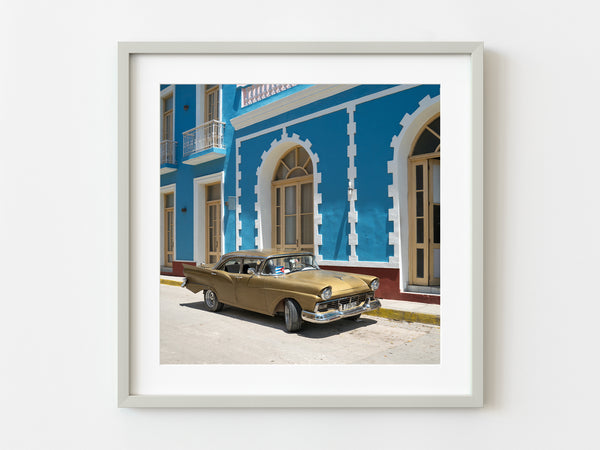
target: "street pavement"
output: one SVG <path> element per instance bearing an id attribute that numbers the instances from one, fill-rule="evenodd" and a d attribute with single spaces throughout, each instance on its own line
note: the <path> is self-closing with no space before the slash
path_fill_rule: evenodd
<path id="1" fill-rule="evenodd" d="M 440 364 L 440 326 L 392 320 L 382 317 L 362 315 L 358 321 L 342 320 L 326 324 L 304 323 L 301 331 L 297 333 L 286 333 L 282 315 L 273 317 L 226 306 L 220 313 L 209 312 L 204 305 L 202 293 L 195 294 L 184 288 L 162 284 L 160 288 L 160 350 L 161 364 Z"/>

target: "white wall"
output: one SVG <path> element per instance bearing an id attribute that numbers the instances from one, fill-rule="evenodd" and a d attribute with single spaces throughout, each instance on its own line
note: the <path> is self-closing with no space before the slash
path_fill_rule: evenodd
<path id="1" fill-rule="evenodd" d="M 250 4 L 240 1 L 214 4 L 227 18 L 226 23 L 206 21 L 207 5 L 200 2 L 113 1 L 95 2 L 2 1 L 0 100 L 2 218 L 0 222 L 0 424 L 0 449 L 306 448 L 529 449 L 591 448 L 595 446 L 599 396 L 597 258 L 599 249 L 597 210 L 599 148 L 597 139 L 600 71 L 600 34 L 592 1 L 445 1 L 411 2 L 306 0 L 297 9 L 274 0 Z M 480 410 L 125 410 L 116 408 L 116 248 L 117 40 L 242 40 L 482 40 L 486 42 L 485 69 L 485 238 L 485 381 L 486 407 Z"/>

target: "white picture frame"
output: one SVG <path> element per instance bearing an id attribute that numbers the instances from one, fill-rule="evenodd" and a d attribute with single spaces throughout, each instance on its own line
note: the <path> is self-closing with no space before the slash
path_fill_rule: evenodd
<path id="1" fill-rule="evenodd" d="M 483 42 L 269 42 L 221 42 L 199 43 L 169 42 L 123 42 L 118 44 L 118 126 L 118 406 L 124 407 L 483 407 L 483 120 Z M 238 390 L 230 394 L 224 391 L 213 393 L 172 393 L 155 390 L 148 392 L 134 388 L 134 373 L 139 373 L 136 342 L 132 337 L 132 329 L 137 320 L 133 300 L 140 281 L 131 263 L 137 258 L 132 252 L 131 240 L 133 216 L 138 198 L 132 197 L 132 170 L 139 170 L 132 162 L 132 124 L 136 119 L 132 88 L 132 65 L 135 58 L 155 55 L 242 57 L 246 59 L 265 55 L 287 57 L 317 58 L 329 54 L 358 59 L 373 56 L 389 59 L 417 56 L 424 58 L 460 58 L 459 64 L 465 65 L 470 77 L 468 130 L 464 130 L 467 137 L 471 179 L 467 180 L 468 190 L 467 209 L 462 212 L 466 226 L 470 231 L 470 242 L 464 243 L 466 251 L 456 256 L 464 286 L 465 309 L 461 310 L 466 328 L 467 342 L 460 345 L 467 356 L 457 383 L 464 387 L 460 392 L 439 385 L 417 390 L 413 393 L 394 389 L 388 382 L 379 391 L 355 389 L 351 392 L 313 395 L 298 391 L 277 389 L 275 394 L 267 390 Z M 387 366 L 371 366 L 366 373 L 370 380 L 385 379 Z M 205 368 L 193 369 L 209 371 L 214 376 L 215 370 L 231 370 L 231 368 Z M 236 371 L 252 371 L 246 366 L 237 366 Z M 267 366 L 259 369 L 265 371 L 280 369 Z M 442 363 L 452 364 L 446 359 L 442 354 Z"/>

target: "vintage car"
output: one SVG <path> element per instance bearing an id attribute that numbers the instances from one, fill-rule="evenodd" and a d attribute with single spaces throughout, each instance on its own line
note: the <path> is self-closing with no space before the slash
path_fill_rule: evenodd
<path id="1" fill-rule="evenodd" d="M 323 270 L 319 268 L 312 253 L 304 252 L 285 252 L 274 250 L 250 250 L 232 252 L 224 255 L 214 267 L 184 266 L 185 287 L 195 293 L 204 291 L 205 306 L 212 312 L 220 311 L 225 304 L 269 315 L 275 315 L 280 312 L 284 313 L 286 329 L 290 332 L 300 331 L 303 321 L 315 323 L 326 323 L 345 318 L 356 319 L 364 312 L 380 308 L 380 301 L 373 296 L 379 285 L 378 277 Z"/>

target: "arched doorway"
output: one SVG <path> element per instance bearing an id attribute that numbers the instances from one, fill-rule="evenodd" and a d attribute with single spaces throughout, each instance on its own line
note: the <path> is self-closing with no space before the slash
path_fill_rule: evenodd
<path id="1" fill-rule="evenodd" d="M 440 117 L 438 113 L 421 129 L 414 140 L 408 160 L 409 224 L 409 284 L 421 286 L 440 286 L 440 281 L 441 237 L 440 219 L 441 215 L 440 182 Z"/>
<path id="2" fill-rule="evenodd" d="M 271 185 L 272 211 L 271 215 L 272 221 L 272 247 L 284 251 L 307 251 L 314 252 L 313 166 L 312 161 L 307 151 L 301 146 L 295 146 L 285 153 L 276 165 Z"/>

